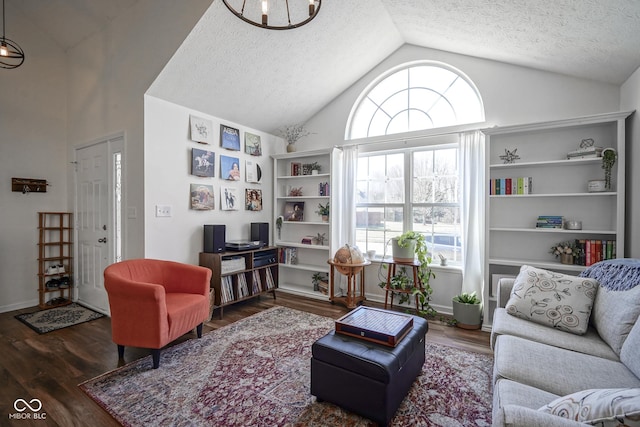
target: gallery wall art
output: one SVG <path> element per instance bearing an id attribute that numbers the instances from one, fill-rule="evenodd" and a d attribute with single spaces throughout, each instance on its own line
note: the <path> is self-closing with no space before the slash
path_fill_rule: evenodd
<path id="1" fill-rule="evenodd" d="M 211 144 L 213 140 L 213 126 L 211 120 L 206 119 L 192 115 L 190 115 L 190 134 L 191 140 L 200 143 Z"/>

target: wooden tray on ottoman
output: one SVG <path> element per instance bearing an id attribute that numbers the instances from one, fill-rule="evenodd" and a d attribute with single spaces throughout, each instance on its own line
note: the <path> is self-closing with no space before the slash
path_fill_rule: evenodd
<path id="1" fill-rule="evenodd" d="M 378 309 L 370 307 L 361 306 L 335 321 L 336 333 L 347 335 L 391 347 L 395 347 L 407 334 L 413 328 L 413 317 L 409 315 L 399 313 L 387 310 Z"/>

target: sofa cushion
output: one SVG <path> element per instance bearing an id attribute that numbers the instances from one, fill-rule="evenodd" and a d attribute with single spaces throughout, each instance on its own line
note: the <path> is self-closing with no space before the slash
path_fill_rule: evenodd
<path id="1" fill-rule="evenodd" d="M 612 360 L 619 361 L 619 357 L 599 335 L 593 326 L 589 326 L 587 332 L 583 335 L 576 335 L 518 318 L 508 315 L 505 308 L 497 308 L 494 312 L 491 335 L 491 345 L 494 349 L 496 338 L 501 335 L 511 335 L 562 348 L 605 358 Z"/>
<path id="2" fill-rule="evenodd" d="M 626 388 L 622 389 L 593 389 L 576 392 L 556 399 L 539 409 L 540 411 L 588 424 L 602 426 L 640 426 L 640 388 Z"/>
<path id="3" fill-rule="evenodd" d="M 587 331 L 593 303 L 599 284 L 593 279 L 572 276 L 524 265 L 516 278 L 506 309 L 509 314 L 527 320 L 575 334 L 581 335 Z"/>
<path id="4" fill-rule="evenodd" d="M 496 341 L 494 356 L 494 383 L 501 378 L 507 379 L 534 387 L 560 396 L 569 394 L 576 391 L 594 388 L 640 388 L 640 380 L 622 363 L 586 354 L 576 352 L 508 335 L 500 335 Z"/>
<path id="5" fill-rule="evenodd" d="M 620 291 L 610 290 L 605 287 L 601 286 L 595 299 L 592 315 L 592 323 L 598 331 L 603 340 L 609 344 L 616 354 L 620 355 L 621 348 L 640 314 L 640 285 L 628 290 Z"/>
<path id="6" fill-rule="evenodd" d="M 630 370 L 640 379 L 640 359 L 639 355 L 640 351 L 640 320 L 638 320 L 627 337 L 621 349 L 620 358 L 622 362 Z"/>

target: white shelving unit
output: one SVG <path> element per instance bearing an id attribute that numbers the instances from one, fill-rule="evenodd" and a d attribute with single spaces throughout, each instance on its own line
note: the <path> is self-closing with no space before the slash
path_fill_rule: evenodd
<path id="1" fill-rule="evenodd" d="M 316 212 L 320 203 L 324 205 L 330 201 L 331 181 L 331 158 L 329 149 L 273 155 L 274 185 L 273 191 L 274 197 L 274 225 L 278 216 L 286 216 L 286 207 L 288 203 L 305 202 L 303 221 L 283 221 L 280 237 L 276 226 L 273 227 L 273 242 L 283 250 L 294 248 L 297 252 L 297 263 L 279 263 L 279 290 L 282 291 L 328 301 L 329 296 L 313 289 L 312 277 L 314 273 L 329 273 L 329 267 L 327 263 L 330 257 L 329 239 L 331 235 L 331 221 L 324 221 Z M 322 167 L 318 174 L 292 175 L 291 163 L 309 164 L 316 162 Z M 316 237 L 318 233 L 326 235 L 326 239 L 323 245 L 302 243 L 303 239 Z M 319 187 L 321 183 L 329 183 L 329 194 L 319 195 Z M 303 196 L 290 196 L 289 191 L 293 188 L 301 188 Z"/>
<path id="2" fill-rule="evenodd" d="M 484 329 L 490 331 L 496 298 L 491 293 L 491 279 L 494 274 L 515 276 L 523 264 L 577 275 L 585 266 L 561 264 L 550 252 L 551 246 L 559 242 L 583 239 L 616 240 L 617 257 L 624 257 L 625 173 L 625 119 L 633 112 L 617 112 L 564 120 L 483 129 L 486 136 L 486 175 L 488 179 L 524 177 L 533 177 L 532 194 L 512 195 L 490 195 L 487 180 L 486 199 L 485 287 L 483 298 L 485 302 Z M 604 178 L 601 158 L 566 159 L 568 152 L 578 149 L 582 140 L 592 138 L 595 146 L 615 148 L 618 156 L 612 175 L 612 187 L 611 191 L 592 193 L 587 191 L 587 181 Z M 559 215 L 568 220 L 582 221 L 583 230 L 547 229 L 535 229 L 536 220 L 539 215 Z M 505 165 L 500 156 L 515 149 L 520 159 Z"/>

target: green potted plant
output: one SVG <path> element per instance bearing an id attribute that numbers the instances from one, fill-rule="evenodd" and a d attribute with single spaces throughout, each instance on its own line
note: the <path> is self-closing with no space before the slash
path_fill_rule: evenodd
<path id="1" fill-rule="evenodd" d="M 481 327 L 482 319 L 482 307 L 481 300 L 477 297 L 475 292 L 469 293 L 462 293 L 452 298 L 453 312 L 453 316 L 457 326 L 464 329 L 478 329 Z"/>
<path id="2" fill-rule="evenodd" d="M 314 175 L 318 174 L 321 170 L 321 166 L 318 162 L 314 162 L 309 165 L 311 172 L 312 175 Z"/>
<path id="3" fill-rule="evenodd" d="M 326 273 L 321 273 L 317 272 L 312 275 L 313 290 L 315 291 L 319 291 L 325 294 L 327 294 L 328 286 L 328 277 Z"/>
<path id="4" fill-rule="evenodd" d="M 611 190 L 611 175 L 612 169 L 615 164 L 617 157 L 617 153 L 615 149 L 611 148 L 605 148 L 602 152 L 602 168 L 605 172 L 605 187 L 607 190 Z"/>
<path id="5" fill-rule="evenodd" d="M 390 287 L 393 289 L 400 289 L 407 290 L 405 280 L 410 283 L 411 295 L 418 299 L 419 308 L 418 313 L 426 317 L 436 315 L 436 310 L 430 306 L 430 300 L 433 291 L 429 283 L 431 278 L 436 277 L 429 265 L 432 261 L 429 253 L 424 235 L 415 231 L 407 231 L 399 236 L 391 239 L 392 245 L 392 254 L 394 259 L 398 262 L 418 262 L 417 276 L 423 287 L 419 287 L 410 280 L 403 268 L 390 279 Z M 406 302 L 409 295 L 400 296 L 400 303 Z M 382 287 L 386 286 L 386 283 L 382 282 Z"/>
<path id="6" fill-rule="evenodd" d="M 329 203 L 328 201 L 325 206 L 320 203 L 318 205 L 318 210 L 315 212 L 320 215 L 321 215 L 323 221 L 328 222 L 330 210 Z"/>

